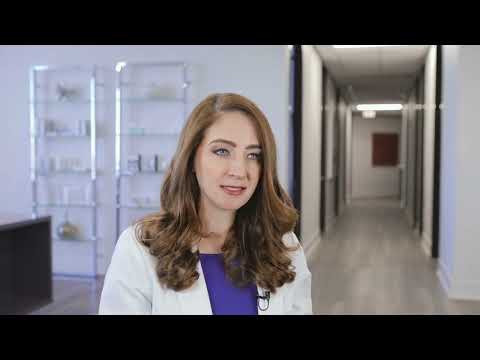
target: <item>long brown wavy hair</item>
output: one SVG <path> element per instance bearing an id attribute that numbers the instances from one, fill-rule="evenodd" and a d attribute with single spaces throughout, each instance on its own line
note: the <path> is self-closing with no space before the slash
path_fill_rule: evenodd
<path id="1" fill-rule="evenodd" d="M 255 191 L 247 203 L 236 211 L 235 219 L 228 233 L 222 249 L 227 276 L 238 286 L 243 286 L 253 283 L 274 293 L 277 288 L 294 280 L 296 275 L 288 252 L 296 250 L 285 245 L 282 240 L 283 235 L 293 230 L 300 217 L 290 198 L 280 185 L 277 176 L 276 146 L 273 134 L 266 117 L 252 101 L 238 94 L 226 93 L 211 95 L 197 105 L 190 115 L 180 135 L 178 146 L 165 175 L 160 194 L 161 210 L 136 222 L 135 230 L 137 239 L 149 248 L 150 253 L 158 259 L 156 270 L 160 284 L 177 291 L 190 288 L 199 277 L 196 267 L 199 260 L 199 253 L 195 250 L 201 238 L 207 236 L 202 230 L 199 214 L 200 190 L 193 168 L 194 157 L 207 129 L 225 112 L 239 111 L 245 114 L 253 121 L 262 150 L 261 163 L 261 174 Z"/>

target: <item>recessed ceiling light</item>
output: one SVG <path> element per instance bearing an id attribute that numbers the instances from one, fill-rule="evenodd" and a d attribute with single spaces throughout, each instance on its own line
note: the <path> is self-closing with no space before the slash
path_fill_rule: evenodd
<path id="1" fill-rule="evenodd" d="M 396 111 L 404 109 L 402 104 L 361 104 L 356 106 L 356 110 L 361 111 Z"/>
<path id="2" fill-rule="evenodd" d="M 366 48 L 385 47 L 390 47 L 409 46 L 407 45 L 332 45 L 334 48 L 339 49 L 361 48 Z"/>

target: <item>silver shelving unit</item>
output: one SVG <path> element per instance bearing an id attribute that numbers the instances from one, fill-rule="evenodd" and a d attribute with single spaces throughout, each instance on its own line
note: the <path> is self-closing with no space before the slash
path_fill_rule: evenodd
<path id="1" fill-rule="evenodd" d="M 56 271 L 54 266 L 54 275 L 79 276 L 89 277 L 97 275 L 97 243 L 98 239 L 97 228 L 97 130 L 97 105 L 99 101 L 97 95 L 98 88 L 104 85 L 98 81 L 100 68 L 93 66 L 33 66 L 30 70 L 29 80 L 30 84 L 29 104 L 31 157 L 30 168 L 30 175 L 32 190 L 32 217 L 38 217 L 40 210 L 46 211 L 54 218 L 58 209 L 73 209 L 91 212 L 89 231 L 83 236 L 68 239 L 57 236 L 56 229 L 52 227 L 52 237 L 53 243 L 61 246 L 66 253 L 53 253 L 55 264 L 55 256 L 66 258 L 76 255 L 77 245 L 86 243 L 90 244 L 91 260 L 91 265 L 87 265 L 89 271 L 81 272 L 64 270 Z M 70 183 L 77 176 L 81 177 L 84 183 L 87 175 L 86 186 L 90 188 L 89 195 L 90 199 L 85 199 L 84 203 L 68 203 L 45 201 L 39 201 L 39 181 L 44 180 L 46 187 L 51 186 L 50 181 L 56 177 L 66 177 Z M 61 141 L 66 138 L 66 150 L 70 146 L 73 138 L 77 142 L 85 142 L 90 154 L 81 154 L 88 157 L 89 167 L 81 170 L 72 169 L 46 170 L 47 165 L 46 155 L 53 156 L 49 152 L 47 143 Z M 53 118 L 60 108 L 73 115 L 68 116 L 63 113 L 63 117 L 72 124 L 71 119 L 80 114 L 84 118 L 76 121 L 76 131 L 55 131 L 47 128 L 47 120 Z M 59 90 L 60 83 L 73 80 L 81 83 L 79 94 L 66 96 L 70 90 L 66 86 Z M 51 89 L 54 82 L 56 82 L 57 99 L 53 98 Z M 39 147 L 43 148 L 42 161 L 39 157 Z M 67 243 L 74 244 L 71 251 Z M 79 124 L 86 126 L 81 130 Z M 89 215 L 84 215 L 88 222 Z"/>
<path id="2" fill-rule="evenodd" d="M 119 62 L 116 65 L 115 118 L 115 164 L 116 186 L 116 242 L 126 224 L 122 224 L 122 211 L 143 211 L 154 212 L 160 210 L 160 205 L 150 201 L 145 204 L 136 204 L 130 199 L 123 199 L 122 193 L 126 190 L 122 182 L 139 178 L 158 178 L 158 194 L 160 189 L 160 181 L 165 172 L 165 168 L 160 167 L 153 170 L 146 170 L 139 167 L 139 171 L 128 171 L 125 162 L 126 147 L 131 146 L 132 141 L 142 142 L 149 141 L 159 145 L 172 140 L 178 141 L 179 131 L 162 131 L 162 120 L 172 123 L 162 115 L 162 109 L 173 106 L 178 117 L 177 128 L 181 128 L 186 119 L 188 109 L 187 92 L 191 84 L 188 78 L 188 65 L 183 62 L 163 62 L 141 63 Z M 131 131 L 127 131 L 125 123 L 127 120 L 140 121 L 136 112 L 155 105 L 154 115 L 158 118 L 148 131 L 141 127 Z M 145 82 L 156 80 L 160 85 Z M 149 74 L 142 79 L 139 73 Z M 164 161 L 169 162 L 169 158 L 165 156 Z"/>

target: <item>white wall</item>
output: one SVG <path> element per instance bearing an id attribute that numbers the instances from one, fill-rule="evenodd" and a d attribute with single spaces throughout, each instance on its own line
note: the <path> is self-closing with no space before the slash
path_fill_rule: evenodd
<path id="1" fill-rule="evenodd" d="M 326 177 L 327 181 L 333 181 L 336 171 L 334 161 L 334 142 L 336 141 L 335 126 L 337 106 L 336 99 L 336 92 L 335 83 L 327 71 L 326 88 L 326 97 L 325 101 L 326 111 L 325 125 L 326 135 L 325 139 L 326 141 Z"/>
<path id="2" fill-rule="evenodd" d="M 399 148 L 401 141 L 401 116 L 378 117 L 373 119 L 365 119 L 356 113 L 353 117 L 352 152 L 352 177 L 353 181 L 352 186 L 352 198 L 366 198 L 399 196 L 399 172 L 397 167 L 372 167 L 372 133 L 379 132 L 397 133 L 399 136 Z"/>
<path id="3" fill-rule="evenodd" d="M 96 45 L 74 46 L 69 45 L 51 46 L 38 46 L 0 46 L 0 77 L 4 85 L 0 89 L 0 106 L 3 138 L 0 144 L 0 212 L 30 214 L 32 193 L 29 175 L 30 148 L 29 143 L 28 83 L 29 67 L 33 65 L 89 65 L 96 64 L 112 70 L 111 76 L 107 78 L 105 90 L 107 98 L 114 98 L 113 68 L 116 62 L 121 60 L 134 62 L 151 61 L 184 61 L 191 65 L 190 76 L 192 87 L 190 94 L 190 109 L 211 92 L 238 92 L 250 98 L 258 104 L 268 117 L 277 142 L 278 152 L 278 173 L 281 184 L 288 190 L 287 162 L 288 144 L 287 124 L 288 120 L 288 68 L 289 60 L 287 46 L 208 46 L 200 45 L 190 46 Z M 115 228 L 114 193 L 114 108 L 110 103 L 104 120 L 111 125 L 107 130 L 103 155 L 105 167 L 101 180 L 102 203 L 99 209 L 100 225 L 99 232 L 102 238 L 98 248 L 100 254 L 98 262 L 100 272 L 104 272 L 109 261 L 113 249 Z"/>
<path id="4" fill-rule="evenodd" d="M 339 113 L 339 123 L 340 141 L 338 145 L 339 147 L 340 167 L 338 170 L 338 180 L 340 184 L 339 201 L 339 216 L 343 213 L 345 209 L 346 199 L 346 192 L 345 187 L 346 181 L 346 131 L 347 105 L 346 101 L 341 96 L 339 103 L 338 109 Z"/>
<path id="5" fill-rule="evenodd" d="M 408 149 L 407 136 L 406 136 L 408 128 L 408 103 L 403 106 L 402 113 L 401 148 L 401 161 L 399 167 L 402 171 L 401 204 L 402 208 L 405 208 L 407 204 L 407 188 L 408 190 L 407 184 L 408 176 L 407 172 L 408 168 L 407 163 L 407 151 Z"/>
<path id="6" fill-rule="evenodd" d="M 480 71 L 478 65 L 480 61 L 480 46 L 460 46 L 460 57 L 459 62 L 460 70 L 461 88 L 458 99 L 459 100 L 456 143 L 457 153 L 457 191 L 456 244 L 454 254 L 455 271 L 456 283 L 452 293 L 469 297 L 480 299 L 480 263 L 479 259 L 480 249 L 480 232 L 478 212 L 480 208 L 480 192 L 479 188 L 480 170 L 478 157 L 480 153 L 478 137 L 480 133 L 480 124 L 478 120 L 478 108 L 480 88 Z"/>
<path id="7" fill-rule="evenodd" d="M 333 228 L 335 221 L 335 206 L 336 190 L 335 177 L 338 173 L 338 171 L 335 156 L 339 155 L 334 153 L 338 147 L 336 135 L 336 123 L 337 118 L 336 114 L 337 110 L 337 92 L 334 81 L 330 74 L 327 71 L 325 100 L 326 112 L 322 113 L 325 114 L 325 128 L 326 134 L 325 138 L 326 144 L 326 152 L 325 156 L 326 164 L 325 184 L 326 188 L 325 199 L 325 227 L 324 231 L 327 232 Z"/>
<path id="8" fill-rule="evenodd" d="M 436 46 L 431 46 L 427 56 L 425 68 L 425 95 L 424 130 L 424 163 L 423 202 L 423 247 L 430 255 L 431 249 L 432 238 L 433 210 L 433 189 L 434 167 L 434 150 L 435 122 L 436 80 Z"/>
<path id="9" fill-rule="evenodd" d="M 443 68 L 444 82 L 443 86 L 442 137 L 441 218 L 442 222 L 440 236 L 440 276 L 450 298 L 480 300 L 480 263 L 478 259 L 480 252 L 480 228 L 478 224 L 478 213 L 480 198 L 478 183 L 480 176 L 480 168 L 478 164 L 480 124 L 478 120 L 478 95 L 480 91 L 480 70 L 478 66 L 480 59 L 480 46 L 462 45 L 445 46 L 444 64 Z"/>
<path id="10" fill-rule="evenodd" d="M 456 181 L 457 175 L 457 128 L 458 124 L 457 117 L 460 96 L 459 91 L 459 65 L 458 61 L 459 53 L 459 46 L 443 46 L 442 85 L 442 91 L 443 97 L 441 122 L 442 120 L 441 161 L 440 202 L 440 222 L 439 245 L 439 277 L 448 294 L 452 285 L 454 250 L 456 238 L 456 229 L 457 201 L 456 197 L 457 187 Z"/>
<path id="11" fill-rule="evenodd" d="M 346 201 L 347 205 L 351 203 L 352 195 L 352 124 L 352 106 L 348 106 L 346 113 Z"/>
<path id="12" fill-rule="evenodd" d="M 416 203 L 415 198 L 416 174 L 415 170 L 419 168 L 416 162 L 417 136 L 416 129 L 417 116 L 416 105 L 416 88 L 413 88 L 410 94 L 407 106 L 407 126 L 405 134 L 407 147 L 406 152 L 406 170 L 407 175 L 406 184 L 407 188 L 406 193 L 406 210 L 407 218 L 412 227 L 414 223 L 414 214 Z"/>
<path id="13" fill-rule="evenodd" d="M 319 180 L 321 157 L 320 158 L 321 130 L 320 124 L 321 118 L 322 82 L 322 63 L 319 56 L 311 45 L 302 45 L 303 71 L 303 87 L 302 91 L 303 97 L 302 111 L 303 115 L 302 124 L 302 192 L 301 196 L 302 210 L 301 221 L 302 237 L 305 248 L 310 249 L 320 238 L 319 214 L 320 194 Z"/>

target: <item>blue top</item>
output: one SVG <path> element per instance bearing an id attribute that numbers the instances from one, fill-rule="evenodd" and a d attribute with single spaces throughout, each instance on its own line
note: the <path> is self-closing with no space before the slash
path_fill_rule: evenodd
<path id="1" fill-rule="evenodd" d="M 200 260 L 207 286 L 212 312 L 215 315 L 257 315 L 257 286 L 253 284 L 243 288 L 236 287 L 227 276 L 225 270 L 223 259 L 223 254 L 200 254 Z"/>

